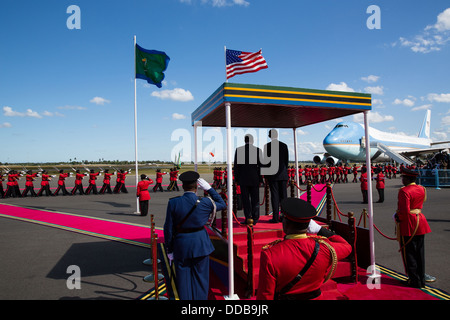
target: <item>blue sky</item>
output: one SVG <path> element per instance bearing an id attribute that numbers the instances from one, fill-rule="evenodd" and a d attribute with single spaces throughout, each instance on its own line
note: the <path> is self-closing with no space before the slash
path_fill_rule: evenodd
<path id="1" fill-rule="evenodd" d="M 162 89 L 147 85 L 145 81 L 137 80 L 139 160 L 173 160 L 173 153 L 181 141 L 172 139 L 172 134 L 179 132 L 192 134 L 190 115 L 205 99 L 225 81 L 224 48 L 257 52 L 260 48 L 270 68 L 255 73 L 235 76 L 230 82 L 352 91 L 372 93 L 373 105 L 369 124 L 380 130 L 413 135 L 418 133 L 427 109 L 432 109 L 431 129 L 433 141 L 450 140 L 450 5 L 448 0 L 419 1 L 355 0 L 288 1 L 246 0 L 174 0 L 90 1 L 70 0 L 17 1 L 5 0 L 0 2 L 0 125 L 1 143 L 0 162 L 52 162 L 76 160 L 134 160 L 134 66 L 133 35 L 137 36 L 137 43 L 144 48 L 165 51 L 171 59 Z M 312 160 L 313 153 L 323 151 L 322 140 L 338 120 L 301 128 L 298 134 L 300 160 Z M 380 8 L 380 29 L 368 29 L 366 22 L 371 16 L 366 9 L 373 4 Z M 71 4 L 80 7 L 80 29 L 68 29 L 67 22 L 73 15 L 66 10 Z M 281 140 L 293 146 L 292 130 L 281 130 Z M 221 150 L 216 150 L 217 158 L 204 160 L 221 160 Z M 183 160 L 189 160 L 190 154 L 186 153 Z M 340 120 L 360 120 L 349 117 Z"/>

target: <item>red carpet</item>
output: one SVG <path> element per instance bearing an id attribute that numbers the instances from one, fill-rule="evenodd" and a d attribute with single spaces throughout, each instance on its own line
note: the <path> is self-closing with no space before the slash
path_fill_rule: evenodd
<path id="1" fill-rule="evenodd" d="M 150 227 L 140 225 L 102 219 L 98 219 L 85 216 L 63 213 L 25 208 L 11 205 L 0 204 L 0 217 L 9 218 L 48 226 L 107 239 L 145 247 L 149 247 L 150 239 Z M 160 240 L 163 241 L 163 230 L 155 230 Z"/>

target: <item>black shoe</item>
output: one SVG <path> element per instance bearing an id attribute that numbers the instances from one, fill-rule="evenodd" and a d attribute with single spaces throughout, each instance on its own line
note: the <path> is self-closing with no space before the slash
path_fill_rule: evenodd
<path id="1" fill-rule="evenodd" d="M 279 223 L 280 221 L 276 219 L 272 218 L 274 219 L 269 220 L 268 223 Z"/>

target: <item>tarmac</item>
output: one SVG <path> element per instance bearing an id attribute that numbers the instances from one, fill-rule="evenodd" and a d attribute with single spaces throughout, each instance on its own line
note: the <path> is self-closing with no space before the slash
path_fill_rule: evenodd
<path id="1" fill-rule="evenodd" d="M 144 282 L 143 278 L 151 272 L 152 268 L 141 263 L 150 257 L 150 250 L 145 247 L 122 243 L 88 235 L 12 219 L 0 217 L 0 300 L 136 300 L 147 292 L 153 287 L 153 283 Z M 28 198 L 16 198 L 0 199 L 0 203 L 22 206 L 36 209 L 62 212 L 141 225 L 150 226 L 150 214 L 154 215 L 156 227 L 162 229 L 165 219 L 167 203 L 171 197 L 182 195 L 182 191 L 164 192 L 151 193 L 149 216 L 143 217 L 135 213 L 137 205 L 134 186 L 135 177 L 128 175 L 126 183 L 129 193 L 97 195 L 84 195 Z M 450 293 L 450 271 L 446 267 L 450 262 L 450 228 L 449 205 L 450 188 L 427 188 L 428 198 L 423 210 L 433 232 L 425 236 L 426 250 L 426 273 L 436 277 L 438 281 L 428 284 Z M 386 180 L 385 203 L 373 203 L 374 223 L 387 237 L 395 237 L 395 224 L 392 217 L 396 209 L 397 193 L 401 185 L 401 178 Z M 368 207 L 363 203 L 359 183 L 334 184 L 333 191 L 339 210 L 344 213 L 354 212 L 357 223 L 363 209 Z M 388 239 L 375 230 L 375 263 L 404 274 L 398 242 Z M 80 271 L 80 288 L 70 288 L 72 272 L 69 266 L 78 266 Z M 66 185 L 70 191 L 74 185 L 73 178 L 67 178 Z M 207 181 L 212 182 L 212 174 L 202 174 Z M 374 189 L 373 201 L 378 201 L 377 189 Z M 51 187 L 55 188 L 57 180 L 52 180 Z M 35 190 L 40 189 L 38 180 L 35 184 Z M 238 211 L 237 216 L 242 217 L 244 212 Z M 168 179 L 164 178 L 163 185 L 168 183 Z M 263 206 L 260 214 L 264 214 Z"/>

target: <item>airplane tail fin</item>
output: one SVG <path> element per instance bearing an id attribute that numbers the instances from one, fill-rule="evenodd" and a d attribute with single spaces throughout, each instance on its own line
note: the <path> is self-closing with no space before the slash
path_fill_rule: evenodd
<path id="1" fill-rule="evenodd" d="M 427 112 L 425 118 L 418 136 L 419 138 L 423 138 L 430 139 L 430 128 L 431 114 L 431 110 L 427 110 Z"/>

